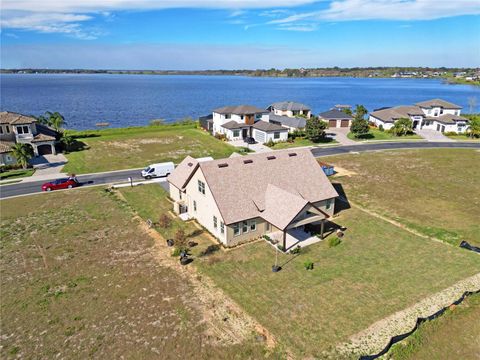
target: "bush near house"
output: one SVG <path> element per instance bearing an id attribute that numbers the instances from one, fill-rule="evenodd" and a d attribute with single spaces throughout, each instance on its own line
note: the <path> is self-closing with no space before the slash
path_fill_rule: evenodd
<path id="1" fill-rule="evenodd" d="M 401 118 L 396 121 L 394 125 L 389 131 L 391 133 L 396 136 L 405 136 L 413 134 L 413 123 L 411 119 L 407 118 Z"/>

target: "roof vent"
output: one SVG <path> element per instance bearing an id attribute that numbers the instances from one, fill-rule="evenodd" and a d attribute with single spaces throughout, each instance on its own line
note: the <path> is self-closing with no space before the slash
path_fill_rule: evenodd
<path id="1" fill-rule="evenodd" d="M 190 167 L 193 166 L 193 163 L 189 162 L 187 165 Z"/>
<path id="2" fill-rule="evenodd" d="M 267 160 L 272 160 L 277 158 L 274 156 L 267 156 Z"/>
<path id="3" fill-rule="evenodd" d="M 297 153 L 290 153 L 288 154 L 290 158 L 291 157 L 297 156 Z"/>
<path id="4" fill-rule="evenodd" d="M 253 160 L 249 159 L 245 160 L 242 162 L 245 164 L 253 163 Z"/>
<path id="5" fill-rule="evenodd" d="M 219 168 L 223 168 L 228 167 L 228 164 L 226 163 L 222 163 L 218 164 L 218 166 Z"/>

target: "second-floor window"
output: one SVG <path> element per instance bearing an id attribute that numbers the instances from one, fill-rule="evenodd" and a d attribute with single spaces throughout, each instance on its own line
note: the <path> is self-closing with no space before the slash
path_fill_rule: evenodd
<path id="1" fill-rule="evenodd" d="M 29 132 L 29 127 L 27 126 L 17 126 L 17 133 L 20 134 L 28 134 Z"/>
<path id="2" fill-rule="evenodd" d="M 326 204 L 326 208 L 327 210 L 331 208 L 332 203 L 332 199 L 328 199 L 330 200 L 327 200 Z"/>
<path id="3" fill-rule="evenodd" d="M 193 201 L 193 205 L 195 213 L 197 210 L 197 205 L 196 201 Z"/>
<path id="4" fill-rule="evenodd" d="M 215 216 L 213 216 L 213 225 L 216 230 L 217 228 L 217 217 Z"/>
<path id="5" fill-rule="evenodd" d="M 203 194 L 205 194 L 205 183 L 203 181 L 199 180 L 198 181 L 198 191 Z"/>
<path id="6" fill-rule="evenodd" d="M 225 119 L 231 119 L 231 114 L 225 114 Z"/>
<path id="7" fill-rule="evenodd" d="M 224 223 L 222 222 L 220 222 L 220 230 L 222 234 L 224 233 L 225 229 Z"/>

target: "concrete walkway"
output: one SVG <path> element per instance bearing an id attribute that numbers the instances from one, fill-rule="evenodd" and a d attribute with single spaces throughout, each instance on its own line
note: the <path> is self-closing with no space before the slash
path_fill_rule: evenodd
<path id="1" fill-rule="evenodd" d="M 433 142 L 455 142 L 455 140 L 449 138 L 442 134 L 441 132 L 429 129 L 418 129 L 414 132 L 420 136 L 428 141 Z"/>
<path id="2" fill-rule="evenodd" d="M 58 154 L 54 155 L 45 155 L 34 158 L 29 162 L 32 164 L 36 172 L 32 175 L 32 178 L 43 177 L 57 174 L 61 174 L 61 171 L 63 167 L 68 161 L 66 157 L 62 154 Z"/>
<path id="3" fill-rule="evenodd" d="M 348 138 L 347 135 L 350 131 L 350 129 L 348 128 L 328 128 L 326 131 L 327 136 L 332 137 L 340 144 L 343 145 L 359 145 L 359 143 Z"/>
<path id="4" fill-rule="evenodd" d="M 245 143 L 243 140 L 234 140 L 232 141 L 228 141 L 228 145 L 229 144 L 236 147 L 246 147 L 257 153 L 274 151 L 270 148 L 260 143 L 250 144 Z"/>

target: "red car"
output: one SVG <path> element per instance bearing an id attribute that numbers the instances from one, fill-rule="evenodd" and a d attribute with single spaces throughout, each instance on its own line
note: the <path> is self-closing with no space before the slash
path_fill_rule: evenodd
<path id="1" fill-rule="evenodd" d="M 60 189 L 68 189 L 79 186 L 79 184 L 76 178 L 61 178 L 63 179 L 58 179 L 51 182 L 48 182 L 42 185 L 42 191 L 50 191 Z"/>

